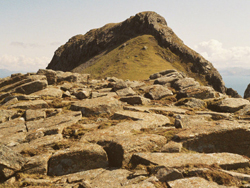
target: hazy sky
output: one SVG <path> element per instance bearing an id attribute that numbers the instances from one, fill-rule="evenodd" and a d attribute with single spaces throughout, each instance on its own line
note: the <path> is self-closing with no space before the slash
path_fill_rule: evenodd
<path id="1" fill-rule="evenodd" d="M 67 42 L 70 37 L 79 34 L 84 34 L 91 29 L 100 27 L 108 23 L 114 23 L 123 21 L 139 12 L 146 11 L 154 11 L 163 16 L 166 20 L 168 24 L 179 37 L 183 40 L 185 44 L 195 50 L 213 63 L 216 68 L 231 67 L 241 67 L 250 68 L 250 0 L 0 0 L 0 21 L 1 25 L 0 34 L 0 69 L 7 69 L 17 71 L 30 71 L 34 72 L 41 68 L 45 68 L 52 58 L 55 50 L 61 45 Z"/>

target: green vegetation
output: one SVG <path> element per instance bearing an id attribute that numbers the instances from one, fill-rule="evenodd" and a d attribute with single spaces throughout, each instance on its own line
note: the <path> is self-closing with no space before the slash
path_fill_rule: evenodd
<path id="1" fill-rule="evenodd" d="M 148 79 L 149 75 L 163 70 L 170 69 L 177 69 L 181 71 L 185 71 L 184 67 L 180 63 L 180 59 L 173 53 L 169 49 L 163 48 L 159 46 L 157 40 L 153 36 L 149 35 L 143 35 L 134 38 L 121 45 L 118 46 L 111 50 L 107 52 L 95 61 L 93 65 L 86 68 L 82 73 L 90 73 L 93 78 L 102 78 L 108 76 L 115 76 L 124 79 L 137 80 Z"/>

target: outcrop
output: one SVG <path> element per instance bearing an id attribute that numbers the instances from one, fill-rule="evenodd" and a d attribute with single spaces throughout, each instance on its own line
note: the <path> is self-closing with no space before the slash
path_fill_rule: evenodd
<path id="1" fill-rule="evenodd" d="M 160 72 L 150 78 L 157 78 L 168 74 L 160 70 L 175 69 L 179 71 L 180 75 L 173 74 L 169 79 L 173 79 L 184 74 L 195 79 L 203 85 L 210 85 L 217 91 L 223 93 L 230 93 L 235 96 L 239 94 L 233 90 L 227 91 L 221 76 L 217 70 L 213 66 L 210 62 L 184 44 L 167 24 L 166 20 L 155 12 L 141 12 L 120 23 L 114 24 L 108 24 L 98 29 L 91 30 L 84 35 L 77 35 L 71 38 L 68 42 L 57 49 L 51 61 L 47 67 L 49 69 L 82 73 L 89 73 L 95 78 L 101 79 L 101 77 L 114 76 L 124 79 L 145 79 L 155 72 Z M 165 83 L 164 79 L 159 79 L 158 83 Z M 197 81 L 191 84 L 199 84 Z M 179 83 L 176 83 L 176 87 L 179 87 Z M 182 82 L 190 82 L 188 80 Z"/>
<path id="2" fill-rule="evenodd" d="M 20 74 L 15 74 L 0 80 L 0 187 L 47 187 L 92 188 L 96 187 L 103 188 L 121 187 L 134 188 L 148 187 L 152 188 L 165 187 L 177 188 L 184 187 L 248 187 L 250 182 L 249 158 L 250 132 L 250 101 L 240 98 L 233 98 L 217 91 L 212 87 L 202 85 L 195 80 L 174 69 L 170 69 L 151 74 L 147 80 L 141 81 L 124 80 L 114 77 L 108 77 L 101 79 L 90 79 L 90 74 L 83 74 L 42 69 L 36 73 Z"/>

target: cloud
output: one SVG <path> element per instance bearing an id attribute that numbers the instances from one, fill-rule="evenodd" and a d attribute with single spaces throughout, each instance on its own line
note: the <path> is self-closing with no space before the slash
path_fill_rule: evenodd
<path id="1" fill-rule="evenodd" d="M 24 48 L 38 48 L 43 47 L 45 46 L 37 43 L 30 43 L 16 42 L 11 42 L 10 45 L 12 46 Z"/>
<path id="2" fill-rule="evenodd" d="M 212 39 L 211 40 L 202 42 L 197 45 L 194 46 L 194 50 L 195 50 L 212 63 L 215 67 L 219 69 L 222 68 L 235 67 L 250 68 L 250 48 L 249 46 L 241 47 L 242 46 L 237 47 L 225 48 L 222 43 L 216 40 Z"/>
<path id="3" fill-rule="evenodd" d="M 19 56 L 3 55 L 4 56 L 0 56 L 0 69 L 6 69 L 11 71 L 30 72 L 37 72 L 37 70 L 42 68 L 42 69 L 46 68 L 46 67 L 50 61 L 50 58 L 46 57 L 34 57 L 36 58 L 28 57 L 23 55 Z"/>
<path id="4" fill-rule="evenodd" d="M 63 43 L 59 42 L 53 42 L 49 44 L 52 46 L 59 46 Z"/>

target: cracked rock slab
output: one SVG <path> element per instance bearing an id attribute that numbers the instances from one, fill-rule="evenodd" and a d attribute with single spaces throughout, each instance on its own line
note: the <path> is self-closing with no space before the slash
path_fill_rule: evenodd
<path id="1" fill-rule="evenodd" d="M 130 162 L 134 165 L 142 164 L 147 165 L 151 164 L 160 165 L 164 166 L 168 168 L 182 167 L 188 165 L 212 165 L 216 164 L 226 169 L 232 169 L 243 168 L 249 166 L 249 160 L 242 156 L 237 154 L 227 153 L 213 153 L 209 154 L 197 153 L 135 153 L 132 157 Z"/>

